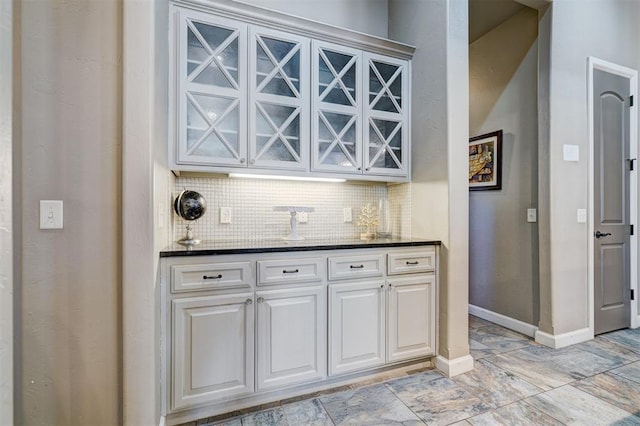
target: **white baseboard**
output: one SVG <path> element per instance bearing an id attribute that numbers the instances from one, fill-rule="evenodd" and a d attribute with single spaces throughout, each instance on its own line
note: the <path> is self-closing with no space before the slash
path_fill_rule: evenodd
<path id="1" fill-rule="evenodd" d="M 469 355 L 450 360 L 443 357 L 439 355 L 436 357 L 436 361 L 435 365 L 437 369 L 444 373 L 448 377 L 452 377 L 473 370 L 474 366 L 474 362 L 473 358 Z"/>
<path id="2" fill-rule="evenodd" d="M 164 416 L 160 416 L 160 417 L 159 421 L 158 426 L 165 426 L 166 424 L 166 417 Z"/>
<path id="3" fill-rule="evenodd" d="M 468 313 L 480 318 L 491 322 L 511 330 L 515 331 L 533 338 L 538 330 L 538 327 L 510 317 L 470 304 L 468 306 Z"/>
<path id="4" fill-rule="evenodd" d="M 593 332 L 588 328 L 585 328 L 574 331 L 557 335 L 552 335 L 538 330 L 535 334 L 535 341 L 543 345 L 556 349 L 591 340 L 594 338 Z"/>

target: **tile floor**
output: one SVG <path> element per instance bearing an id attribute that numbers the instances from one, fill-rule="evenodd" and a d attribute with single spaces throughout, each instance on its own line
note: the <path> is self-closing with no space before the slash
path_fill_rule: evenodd
<path id="1" fill-rule="evenodd" d="M 252 425 L 424 425 L 640 425 L 640 329 L 619 331 L 599 336 L 592 341 L 556 350 L 539 345 L 527 337 L 474 317 L 470 317 L 470 341 L 471 353 L 475 360 L 475 370 L 452 378 L 444 377 L 438 370 L 427 370 L 373 384 L 340 390 L 289 403 L 276 404 L 268 408 L 224 420 L 204 419 L 189 424 L 190 426 L 219 425 L 243 426 Z"/>

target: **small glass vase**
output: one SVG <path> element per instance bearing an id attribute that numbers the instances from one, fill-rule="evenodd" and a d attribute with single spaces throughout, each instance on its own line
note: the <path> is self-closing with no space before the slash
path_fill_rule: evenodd
<path id="1" fill-rule="evenodd" d="M 378 217 L 377 238 L 391 238 L 391 219 L 389 203 L 387 198 L 382 198 L 379 200 L 378 211 Z"/>

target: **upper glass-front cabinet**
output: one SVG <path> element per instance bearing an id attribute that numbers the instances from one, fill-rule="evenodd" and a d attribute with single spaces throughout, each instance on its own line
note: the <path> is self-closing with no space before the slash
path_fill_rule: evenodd
<path id="1" fill-rule="evenodd" d="M 409 118 L 409 104 L 408 100 L 409 68 L 408 61 L 400 60 L 383 56 L 365 53 L 366 70 L 367 100 L 365 115 L 367 121 L 365 135 L 365 173 L 396 175 L 402 176 L 407 175 L 408 156 Z"/>
<path id="2" fill-rule="evenodd" d="M 340 173 L 361 173 L 362 163 L 362 87 L 361 51 L 314 40 L 312 44 L 312 61 L 313 81 L 312 85 L 313 107 L 312 144 L 313 144 L 312 169 L 318 171 L 328 171 Z"/>
<path id="3" fill-rule="evenodd" d="M 170 4 L 172 45 L 170 64 L 170 167 L 177 171 L 225 173 L 237 171 L 298 176 L 328 176 L 383 181 L 405 181 L 409 176 L 409 93 L 410 61 L 396 58 L 409 58 L 413 50 L 408 46 L 293 17 L 265 15 L 260 25 L 253 25 L 254 6 L 213 2 L 208 6 Z M 293 20 L 290 32 L 282 29 L 288 19 Z M 250 11 L 245 20 L 239 10 Z"/>
<path id="4" fill-rule="evenodd" d="M 247 24 L 210 16 L 199 12 L 180 10 L 178 24 L 179 29 L 177 54 L 178 92 L 176 98 L 179 103 L 177 138 L 177 162 L 184 164 L 231 165 L 242 166 L 246 161 L 246 129 L 241 123 L 246 122 L 246 44 Z"/>
<path id="5" fill-rule="evenodd" d="M 308 125 L 309 109 L 309 39 L 289 34 L 257 27 L 250 27 L 250 86 L 249 99 L 250 106 L 249 167 L 257 167 L 302 170 L 309 170 L 309 129 Z"/>

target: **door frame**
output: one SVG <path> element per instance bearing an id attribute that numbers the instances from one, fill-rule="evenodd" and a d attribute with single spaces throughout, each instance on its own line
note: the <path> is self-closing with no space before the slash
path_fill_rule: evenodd
<path id="1" fill-rule="evenodd" d="M 595 170 L 594 157 L 595 141 L 593 116 L 594 108 L 594 93 L 593 89 L 594 77 L 594 70 L 600 70 L 630 79 L 630 93 L 636 101 L 630 112 L 630 129 L 629 152 L 630 158 L 638 159 L 638 123 L 637 116 L 638 82 L 638 71 L 591 56 L 587 58 L 588 128 L 589 142 L 588 181 L 588 235 L 588 296 L 589 330 L 593 338 L 595 332 L 594 315 L 594 287 L 595 283 L 594 258 L 595 251 L 593 235 L 595 231 L 594 222 L 594 207 L 595 186 L 594 182 Z M 640 318 L 638 314 L 638 241 L 639 228 L 630 238 L 630 289 L 634 290 L 636 300 L 632 300 L 630 304 L 631 314 L 631 328 L 636 328 L 640 326 Z M 638 175 L 637 171 L 640 165 L 636 160 L 636 167 L 631 171 L 629 191 L 630 213 L 629 221 L 637 227 L 640 227 L 638 219 Z"/>

